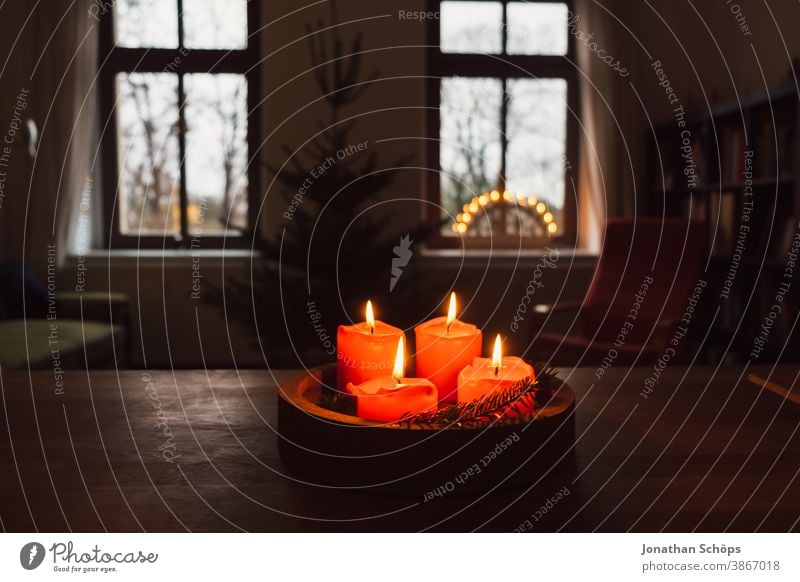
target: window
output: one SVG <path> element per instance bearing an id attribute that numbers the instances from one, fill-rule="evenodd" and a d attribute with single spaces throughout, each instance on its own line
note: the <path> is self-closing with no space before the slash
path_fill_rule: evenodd
<path id="1" fill-rule="evenodd" d="M 100 66 L 101 100 L 104 122 L 102 140 L 109 246 L 195 248 L 201 239 L 203 246 L 232 247 L 248 244 L 254 213 L 251 193 L 257 183 L 256 164 L 251 162 L 252 140 L 259 130 L 252 109 L 257 91 L 257 40 L 252 31 L 257 20 L 257 2 L 244 0 L 116 0 L 111 11 L 102 17 Z"/>
<path id="2" fill-rule="evenodd" d="M 572 45 L 569 41 L 570 2 L 525 2 L 465 0 L 433 2 L 432 10 L 439 10 L 440 19 L 429 24 L 428 74 L 429 116 L 429 167 L 440 169 L 440 173 L 430 173 L 427 185 L 433 204 L 426 205 L 429 222 L 445 222 L 437 241 L 444 246 L 487 247 L 538 247 L 553 243 L 574 244 L 575 228 L 575 195 L 570 175 L 576 160 L 577 107 L 576 78 Z"/>

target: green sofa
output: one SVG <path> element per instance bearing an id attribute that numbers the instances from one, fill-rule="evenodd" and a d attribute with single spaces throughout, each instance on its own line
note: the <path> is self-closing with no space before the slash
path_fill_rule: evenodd
<path id="1" fill-rule="evenodd" d="M 127 367 L 129 342 L 129 301 L 126 295 L 117 293 L 71 292 L 61 292 L 56 295 L 55 318 L 0 320 L 0 366 L 7 369 L 41 369 L 60 368 L 64 370 L 74 369 Z"/>

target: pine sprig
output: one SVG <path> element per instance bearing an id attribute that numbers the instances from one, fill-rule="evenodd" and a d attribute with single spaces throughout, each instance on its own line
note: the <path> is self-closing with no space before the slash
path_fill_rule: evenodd
<path id="1" fill-rule="evenodd" d="M 418 425 L 429 428 L 459 428 L 484 424 L 507 418 L 512 414 L 519 416 L 529 414 L 531 410 L 545 405 L 560 382 L 554 369 L 542 364 L 535 380 L 524 379 L 504 389 L 469 402 L 451 404 L 434 411 L 404 416 L 398 423 L 405 426 Z"/>

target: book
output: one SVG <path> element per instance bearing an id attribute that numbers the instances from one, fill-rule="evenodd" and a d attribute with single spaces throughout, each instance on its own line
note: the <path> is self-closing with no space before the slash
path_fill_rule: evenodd
<path id="1" fill-rule="evenodd" d="M 778 147 L 778 156 L 780 167 L 780 174 L 782 178 L 792 177 L 794 168 L 794 153 L 793 149 L 794 137 L 794 133 L 790 128 L 784 127 L 780 127 L 777 135 Z"/>
<path id="2" fill-rule="evenodd" d="M 715 191 L 710 191 L 708 198 L 708 218 L 709 226 L 708 245 L 711 252 L 712 256 L 719 256 L 720 254 L 719 244 L 717 239 L 716 232 L 718 228 L 719 214 L 719 207 L 720 199 L 719 192 Z"/>
<path id="3" fill-rule="evenodd" d="M 727 166 L 727 174 L 722 176 L 726 184 L 737 184 L 743 181 L 743 174 L 745 167 L 745 146 L 744 131 L 740 128 L 730 129 L 729 136 L 730 141 L 728 150 L 729 154 L 729 158 Z"/>
<path id="4" fill-rule="evenodd" d="M 777 138 L 773 132 L 773 127 L 768 121 L 762 119 L 760 133 L 757 139 L 755 151 L 759 153 L 756 157 L 756 177 L 763 179 L 777 178 L 775 168 L 776 160 L 775 155 L 776 149 L 775 142 Z"/>
<path id="5" fill-rule="evenodd" d="M 800 374 L 800 370 L 796 371 L 775 369 L 769 374 L 764 375 L 757 373 L 749 372 L 747 376 L 748 380 L 754 384 L 792 403 L 800 405 L 800 388 L 797 384 L 798 377 Z"/>
<path id="6" fill-rule="evenodd" d="M 690 195 L 691 199 L 691 205 L 689 209 L 692 220 L 702 221 L 705 222 L 707 218 L 706 198 L 701 194 Z"/>
<path id="7" fill-rule="evenodd" d="M 705 162 L 702 145 L 700 139 L 694 139 L 691 143 L 691 150 L 692 162 L 694 166 L 697 184 L 701 184 L 703 180 L 707 179 L 706 173 Z"/>
<path id="8" fill-rule="evenodd" d="M 776 238 L 776 243 L 774 246 L 773 259 L 777 261 L 785 261 L 790 250 L 795 234 L 800 226 L 796 218 L 792 216 L 784 217 Z"/>
<path id="9" fill-rule="evenodd" d="M 723 127 L 720 136 L 720 167 L 719 176 L 720 184 L 725 183 L 728 179 L 730 173 L 729 164 L 731 153 L 730 155 L 731 142 L 730 138 L 731 130 L 727 127 Z"/>
<path id="10" fill-rule="evenodd" d="M 720 253 L 726 255 L 730 254 L 733 250 L 737 233 L 738 223 L 736 214 L 737 212 L 737 196 L 735 191 L 725 191 L 720 194 L 719 213 L 719 218 L 717 230 L 718 243 L 717 248 Z"/>

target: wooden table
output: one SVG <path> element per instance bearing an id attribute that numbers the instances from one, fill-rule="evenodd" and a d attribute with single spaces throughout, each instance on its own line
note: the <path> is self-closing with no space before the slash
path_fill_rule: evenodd
<path id="1" fill-rule="evenodd" d="M 610 370 L 595 384 L 594 370 L 580 369 L 560 374 L 578 393 L 575 463 L 528 490 L 507 490 L 480 497 L 463 497 L 454 492 L 434 501 L 314 485 L 281 463 L 276 446 L 276 386 L 289 372 L 249 371 L 68 372 L 60 394 L 53 373 L 1 372 L 0 377 L 0 526 L 7 531 L 416 531 L 513 530 L 560 531 L 783 531 L 797 529 L 800 516 L 800 408 L 748 382 L 743 368 L 669 368 L 647 399 L 639 394 L 652 369 Z"/>

